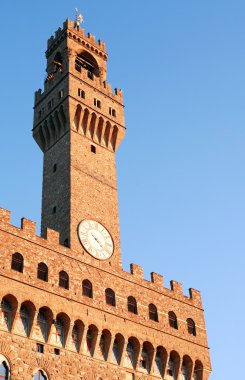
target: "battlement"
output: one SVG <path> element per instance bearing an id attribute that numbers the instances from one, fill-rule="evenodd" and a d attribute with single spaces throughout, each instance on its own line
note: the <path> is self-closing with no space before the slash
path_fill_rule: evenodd
<path id="1" fill-rule="evenodd" d="M 85 34 L 85 30 L 82 28 L 77 28 L 74 21 L 67 19 L 63 24 L 63 28 L 59 27 L 56 31 L 55 34 L 48 39 L 47 46 L 47 54 L 49 54 L 53 49 L 62 39 L 66 32 L 69 31 L 74 34 L 72 34 L 73 39 L 78 39 L 78 43 L 83 41 L 87 44 L 86 47 L 90 47 L 91 44 L 95 49 L 99 49 L 97 53 L 101 53 L 101 57 L 103 52 L 103 58 L 107 60 L 106 45 L 106 44 L 100 40 L 100 39 L 96 41 L 96 37 L 90 33 Z"/>
<path id="2" fill-rule="evenodd" d="M 132 263 L 130 266 L 130 272 L 123 271 L 117 274 L 118 276 L 128 281 L 136 283 L 138 285 L 164 295 L 192 305 L 202 310 L 202 303 L 200 291 L 190 288 L 189 291 L 189 296 L 184 295 L 182 287 L 182 284 L 174 280 L 170 281 L 170 289 L 165 287 L 164 286 L 164 281 L 163 276 L 154 272 L 151 273 L 151 280 L 149 281 L 143 278 L 143 268 L 140 266 Z M 11 212 L 0 207 L 0 230 L 11 233 L 17 236 L 21 236 L 29 241 L 40 245 L 44 245 L 46 249 L 54 249 L 61 254 L 71 256 L 71 249 L 59 243 L 59 234 L 58 232 L 48 228 L 46 230 L 46 238 L 36 235 L 36 223 L 25 218 L 21 218 L 21 228 L 16 227 L 11 224 Z"/>

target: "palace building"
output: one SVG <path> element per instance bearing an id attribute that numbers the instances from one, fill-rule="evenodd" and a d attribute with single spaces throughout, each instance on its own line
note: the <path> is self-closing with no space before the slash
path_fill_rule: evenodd
<path id="1" fill-rule="evenodd" d="M 33 137 L 44 155 L 42 201 L 41 236 L 36 235 L 35 222 L 22 218 L 20 229 L 10 224 L 10 211 L 0 209 L 0 295 L 1 299 L 0 318 L 0 379 L 23 380 L 151 380 L 155 379 L 176 380 L 208 380 L 211 368 L 201 296 L 199 291 L 190 288 L 189 296 L 184 296 L 180 282 L 171 281 L 171 289 L 164 287 L 162 274 L 151 273 L 151 281 L 144 280 L 141 266 L 131 264 L 130 273 L 123 270 L 121 260 L 115 154 L 125 135 L 124 108 L 122 91 L 117 89 L 113 92 L 106 80 L 107 58 L 106 45 L 90 34 L 86 35 L 78 22 L 67 20 L 48 41 L 46 54 L 47 62 L 47 74 L 43 90 L 38 90 L 35 95 Z"/>

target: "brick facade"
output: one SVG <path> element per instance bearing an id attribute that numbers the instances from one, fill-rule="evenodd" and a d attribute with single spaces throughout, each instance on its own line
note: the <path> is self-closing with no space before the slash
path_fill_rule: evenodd
<path id="1" fill-rule="evenodd" d="M 42 215 L 42 235 L 37 237 L 35 223 L 24 218 L 20 229 L 10 224 L 10 212 L 0 209 L 0 294 L 2 302 L 0 312 L 0 361 L 9 367 L 12 380 L 31 380 L 38 370 L 43 378 L 54 379 L 88 380 L 125 379 L 208 380 L 211 369 L 201 297 L 197 290 L 191 289 L 189 297 L 183 295 L 181 283 L 171 281 L 171 289 L 165 288 L 162 275 L 151 273 L 151 281 L 144 280 L 142 268 L 132 263 L 130 273 L 123 271 L 121 261 L 115 157 L 115 153 L 125 133 L 122 91 L 117 89 L 114 94 L 106 80 L 106 46 L 91 35 L 85 36 L 84 31 L 75 27 L 73 22 L 68 19 L 48 42 L 47 59 L 47 75 L 44 92 L 40 90 L 35 94 L 35 107 L 33 136 L 44 153 Z M 79 222 L 85 219 L 93 219 L 104 225 L 111 235 L 114 243 L 114 254 L 107 260 L 98 260 L 86 252 L 79 240 L 77 231 Z M 78 54 L 84 54 L 83 66 L 79 66 Z M 86 68 L 86 63 L 94 65 L 94 72 Z M 106 298 L 106 289 L 110 289 L 111 298 Z M 88 291 L 85 284 L 91 284 L 92 288 Z"/>

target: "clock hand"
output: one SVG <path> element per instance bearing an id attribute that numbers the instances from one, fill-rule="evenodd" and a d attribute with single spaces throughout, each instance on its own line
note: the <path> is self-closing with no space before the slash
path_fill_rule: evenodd
<path id="1" fill-rule="evenodd" d="M 92 232 L 91 233 L 92 236 L 99 245 L 102 249 L 103 247 L 100 242 Z"/>

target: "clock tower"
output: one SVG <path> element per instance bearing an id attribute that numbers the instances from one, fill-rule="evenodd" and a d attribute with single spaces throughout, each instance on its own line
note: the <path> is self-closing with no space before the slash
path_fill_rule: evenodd
<path id="1" fill-rule="evenodd" d="M 125 134 L 123 97 L 121 90 L 117 89 L 113 92 L 106 80 L 107 64 L 107 56 L 105 44 L 90 34 L 86 35 L 77 23 L 67 20 L 63 29 L 59 29 L 53 37 L 49 39 L 46 54 L 47 62 L 45 86 L 44 92 L 37 91 L 35 95 L 34 120 L 33 136 L 44 154 L 43 169 L 42 214 L 42 236 L 45 236 L 46 227 L 51 228 L 60 233 L 60 243 L 70 247 L 77 257 L 94 264 L 117 269 L 121 266 L 120 239 L 117 192 L 115 153 Z"/>
<path id="2" fill-rule="evenodd" d="M 23 217 L 20 228 L 12 225 L 10 211 L 0 208 L 0 378 L 7 380 L 52 380 L 56 379 L 91 380 L 209 380 L 211 367 L 202 302 L 200 291 L 191 288 L 188 295 L 183 293 L 182 284 L 172 280 L 170 287 L 165 287 L 163 275 L 152 272 L 149 280 L 144 279 L 142 266 L 131 264 L 129 272 L 122 270 L 121 261 L 115 157 L 115 153 L 125 134 L 122 92 L 117 89 L 113 92 L 106 81 L 107 57 L 105 44 L 90 34 L 86 35 L 78 23 L 67 20 L 48 41 L 47 54 L 47 74 L 43 90 L 38 90 L 35 96 L 33 137 L 44 153 L 41 236 L 36 235 L 36 223 Z"/>

